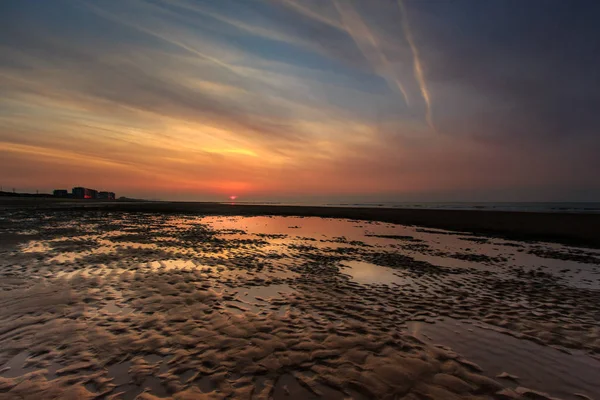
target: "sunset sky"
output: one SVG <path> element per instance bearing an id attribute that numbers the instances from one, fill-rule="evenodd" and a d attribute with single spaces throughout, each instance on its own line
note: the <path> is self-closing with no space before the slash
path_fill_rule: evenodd
<path id="1" fill-rule="evenodd" d="M 237 194 L 239 200 L 359 199 L 364 200 L 587 201 L 600 200 L 600 5 L 597 0 L 364 0 L 211 0 L 5 0 L 0 2 L 0 183 L 4 190 L 30 191 L 81 186 L 114 191 L 120 196 L 183 200 L 221 200 Z"/>

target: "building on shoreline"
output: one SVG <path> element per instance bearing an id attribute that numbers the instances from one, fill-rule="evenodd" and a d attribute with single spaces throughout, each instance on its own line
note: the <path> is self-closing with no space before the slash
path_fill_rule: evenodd
<path id="1" fill-rule="evenodd" d="M 102 191 L 98 193 L 98 199 L 109 200 L 115 200 L 116 198 L 116 196 L 114 192 L 112 192 Z"/>
<path id="2" fill-rule="evenodd" d="M 81 199 L 97 199 L 98 197 L 98 193 L 96 190 L 82 187 L 74 187 L 72 190 L 72 194 L 74 198 Z"/>
<path id="3" fill-rule="evenodd" d="M 15 190 L 12 192 L 8 192 L 0 190 L 0 197 L 16 197 L 39 198 L 51 198 L 74 199 L 93 199 L 115 201 L 117 195 L 113 192 L 104 191 L 100 192 L 96 190 L 82 187 L 74 187 L 71 192 L 65 189 L 57 189 L 53 190 L 52 194 L 48 193 L 26 193 L 18 192 Z"/>
<path id="4" fill-rule="evenodd" d="M 87 199 L 110 200 L 116 200 L 116 195 L 114 192 L 104 191 L 98 192 L 97 190 L 83 187 L 74 187 L 72 190 L 72 197 L 79 199 Z"/>

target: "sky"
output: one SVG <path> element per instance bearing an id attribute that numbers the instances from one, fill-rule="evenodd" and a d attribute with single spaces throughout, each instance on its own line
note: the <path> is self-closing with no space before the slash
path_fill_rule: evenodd
<path id="1" fill-rule="evenodd" d="M 600 201 L 600 2 L 593 0 L 238 0 L 7 0 L 0 2 L 0 184 L 4 190 L 49 192 L 54 189 L 82 186 L 117 192 L 117 196 L 172 200 L 220 200 L 236 194 L 238 200 L 477 201 Z"/>

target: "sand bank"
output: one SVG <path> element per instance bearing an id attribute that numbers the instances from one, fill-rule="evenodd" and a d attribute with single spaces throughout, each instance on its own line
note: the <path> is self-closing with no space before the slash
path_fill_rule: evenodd
<path id="1" fill-rule="evenodd" d="M 15 200 L 3 199 L 0 203 L 0 208 L 51 209 L 72 210 L 105 210 L 135 212 L 166 213 L 179 213 L 207 215 L 254 216 L 260 215 L 341 218 L 392 223 L 470 232 L 521 240 L 548 241 L 581 246 L 600 247 L 600 214 L 545 213 L 467 210 L 435 210 L 334 207 L 264 205 L 249 205 L 193 202 L 117 202 L 51 201 L 40 199 L 24 201 L 20 199 Z"/>

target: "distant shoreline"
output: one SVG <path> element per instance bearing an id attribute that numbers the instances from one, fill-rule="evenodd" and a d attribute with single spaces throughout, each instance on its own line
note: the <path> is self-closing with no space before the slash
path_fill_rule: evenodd
<path id="1" fill-rule="evenodd" d="M 70 211 L 75 212 L 90 211 L 137 212 L 171 214 L 175 213 L 188 214 L 233 216 L 285 216 L 335 218 L 375 221 L 467 232 L 516 240 L 557 242 L 572 245 L 600 248 L 600 214 L 553 213 L 476 210 L 456 210 L 346 207 L 227 204 L 220 203 L 178 202 L 95 201 L 47 199 L 22 199 L 9 201 L 6 197 L 0 203 L 0 209 L 9 210 L 19 209 L 33 211 Z"/>

